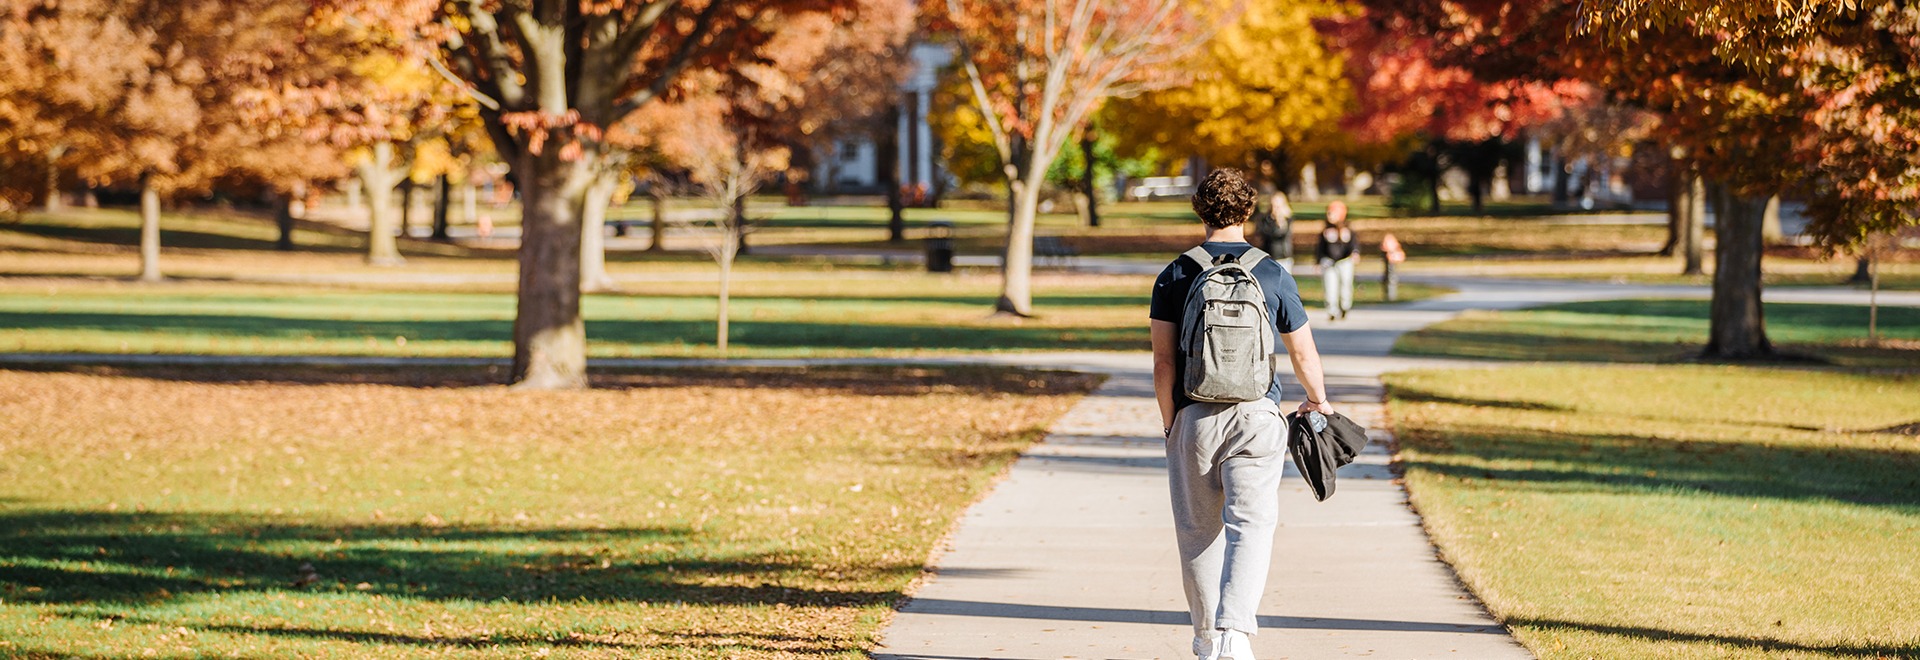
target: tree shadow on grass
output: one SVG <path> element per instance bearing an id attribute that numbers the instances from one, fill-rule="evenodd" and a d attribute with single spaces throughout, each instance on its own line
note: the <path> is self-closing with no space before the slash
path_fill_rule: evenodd
<path id="1" fill-rule="evenodd" d="M 54 312 L 38 313 L 0 312 L 0 330 L 43 331 L 88 331 L 161 335 L 214 336 L 226 340 L 267 339 L 284 340 L 327 339 L 392 341 L 397 335 L 415 341 L 505 342 L 511 338 L 512 320 L 343 320 L 251 315 L 163 315 Z M 831 323 L 740 319 L 732 322 L 730 344 L 740 348 L 887 349 L 972 350 L 997 349 L 1096 350 L 1142 350 L 1148 347 L 1146 327 L 1044 327 L 1032 325 L 1002 325 L 980 326 Z M 718 328 L 714 320 L 587 320 L 586 325 L 590 342 L 647 345 L 701 345 L 711 343 Z"/>
<path id="2" fill-rule="evenodd" d="M 1409 434 L 1402 439 L 1434 459 L 1409 458 L 1406 467 L 1458 478 L 1498 481 L 1514 487 L 1560 492 L 1678 493 L 1804 501 L 1833 501 L 1890 508 L 1920 516 L 1920 451 L 1905 449 L 1876 449 L 1699 440 L 1675 440 L 1651 436 L 1578 434 L 1487 426 L 1454 426 Z M 1470 463 L 1456 462 L 1461 457 L 1472 459 Z"/>
<path id="3" fill-rule="evenodd" d="M 526 528 L 299 523 L 285 517 L 254 514 L 178 514 L 34 510 L 0 514 L 0 528 L 12 532 L 0 538 L 0 589 L 9 605 L 83 606 L 97 613 L 104 608 L 128 615 L 178 599 L 209 594 L 280 593 L 322 595 L 376 594 L 415 601 L 636 602 L 732 605 L 857 606 L 891 603 L 902 595 L 897 591 L 863 589 L 858 584 L 882 575 L 909 578 L 920 566 L 892 565 L 844 568 L 832 580 L 812 573 L 811 564 L 757 552 L 717 552 L 693 560 L 661 547 L 697 547 L 704 541 L 698 531 L 674 526 L 621 529 Z"/>
<path id="4" fill-rule="evenodd" d="M 1911 658 L 1920 652 L 1920 644 L 1834 644 L 1828 645 L 1810 644 L 1758 637 L 1704 634 L 1643 627 L 1606 625 L 1545 619 L 1508 619 L 1507 624 L 1518 627 L 1531 627 L 1546 630 L 1584 631 L 1612 636 L 1633 638 L 1647 641 L 1716 644 L 1757 651 L 1811 653 L 1860 658 Z"/>
<path id="5" fill-rule="evenodd" d="M 595 368 L 588 378 L 595 389 L 664 389 L 690 387 L 762 389 L 791 389 L 873 396 L 919 396 L 937 393 L 972 395 L 1001 394 L 1032 396 L 1083 394 L 1100 385 L 1104 375 L 988 366 L 847 365 L 792 367 L 727 367 Z M 185 382 L 296 385 L 365 384 L 420 388 L 460 388 L 501 384 L 505 371 L 502 367 L 422 366 L 389 367 L 371 366 L 113 366 L 32 364 L 4 367 L 10 370 L 67 373 Z"/>

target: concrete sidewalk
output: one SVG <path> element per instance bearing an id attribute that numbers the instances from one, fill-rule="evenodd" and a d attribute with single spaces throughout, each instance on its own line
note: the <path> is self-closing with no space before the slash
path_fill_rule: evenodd
<path id="1" fill-rule="evenodd" d="M 1150 356 L 1115 353 L 1077 365 L 1048 365 L 1109 373 L 1109 381 L 1056 422 L 1047 439 L 1029 450 L 985 500 L 972 507 L 934 560 L 936 575 L 920 587 L 885 632 L 876 657 L 891 660 L 1051 660 L 1061 658 L 1190 659 L 1191 629 L 1180 582 L 1157 409 L 1152 397 Z M 1492 366 L 1488 363 L 1395 358 L 1387 355 L 1399 334 L 1449 318 L 1467 308 L 1523 306 L 1523 299 L 1497 286 L 1420 303 L 1357 310 L 1343 323 L 1317 323 L 1314 331 L 1327 367 L 1327 389 L 1341 411 L 1368 427 L 1376 440 L 1358 462 L 1341 470 L 1338 490 L 1327 502 L 1316 502 L 1290 463 L 1282 489 L 1282 514 L 1254 649 L 1262 659 L 1371 657 L 1499 660 L 1532 658 L 1466 592 L 1432 547 L 1390 469 L 1380 373 L 1427 366 Z M 1287 372 L 1287 392 L 1296 402 L 1302 390 Z"/>
<path id="2" fill-rule="evenodd" d="M 935 562 L 938 574 L 919 589 L 886 632 L 877 658 L 903 660 L 1109 658 L 1190 658 L 1191 631 L 1181 587 L 1166 485 L 1164 453 L 1146 358 L 1140 355 L 1136 369 L 1121 371 L 1057 422 L 1048 440 L 1029 451 L 987 498 L 970 510 Z M 1318 504 L 1289 463 L 1268 591 L 1258 617 L 1264 632 L 1253 640 L 1260 658 L 1532 658 L 1459 587 L 1450 569 L 1439 561 L 1387 466 L 1386 446 L 1377 441 L 1357 463 L 1342 469 L 1336 496 Z M 1340 410 L 1369 426 L 1382 442 L 1378 380 L 1351 374 L 1330 378 Z"/>

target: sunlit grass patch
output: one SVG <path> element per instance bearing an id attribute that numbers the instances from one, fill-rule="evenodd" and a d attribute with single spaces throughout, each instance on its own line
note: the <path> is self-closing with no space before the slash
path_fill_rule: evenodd
<path id="1" fill-rule="evenodd" d="M 1531 368 L 1402 373 L 1387 377 L 1408 488 L 1437 545 L 1474 592 L 1542 659 L 1625 658 L 1892 658 L 1920 654 L 1920 604 L 1908 595 L 1920 591 L 1920 447 L 1913 436 L 1868 431 L 1920 420 L 1916 378 L 1734 367 L 1660 366 Z"/>
<path id="2" fill-rule="evenodd" d="M 592 392 L 516 393 L 483 384 L 497 377 L 472 369 L 383 371 L 224 369 L 0 373 L 0 641 L 0 655 L 107 657 L 381 657 L 861 657 L 893 603 L 920 572 L 932 544 L 1000 469 L 1097 378 L 1075 374 L 983 369 L 850 369 L 603 372 Z"/>
<path id="3" fill-rule="evenodd" d="M 1676 362 L 1696 356 L 1705 344 L 1710 323 L 1708 300 L 1620 300 L 1560 304 L 1510 312 L 1468 311 L 1458 317 L 1402 336 L 1393 349 L 1399 354 L 1538 361 Z M 1890 367 L 1920 367 L 1920 309 L 1908 307 L 1881 307 L 1877 326 L 1886 343 L 1878 347 L 1868 344 L 1868 307 L 1852 305 L 1770 303 L 1765 306 L 1767 334 L 1777 350 L 1790 354 L 1815 357 L 1843 366 Z"/>

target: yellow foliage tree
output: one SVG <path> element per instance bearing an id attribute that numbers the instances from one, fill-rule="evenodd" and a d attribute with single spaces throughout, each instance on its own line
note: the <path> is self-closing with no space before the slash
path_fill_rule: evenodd
<path id="1" fill-rule="evenodd" d="M 1216 34 L 1196 62 L 1192 85 L 1162 90 L 1108 104 L 1105 126 L 1119 134 L 1123 152 L 1138 152 L 1156 146 L 1163 154 L 1199 156 L 1217 163 L 1254 165 L 1270 161 L 1283 173 L 1287 164 L 1340 148 L 1335 124 L 1347 110 L 1351 93 L 1342 75 L 1342 58 L 1326 49 L 1312 21 L 1335 15 L 1341 7 L 1326 0 L 1249 0 L 1239 19 Z"/>

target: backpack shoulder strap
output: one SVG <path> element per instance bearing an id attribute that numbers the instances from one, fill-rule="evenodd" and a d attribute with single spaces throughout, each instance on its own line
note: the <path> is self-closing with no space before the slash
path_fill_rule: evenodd
<path id="1" fill-rule="evenodd" d="M 1262 261 L 1267 259 L 1271 256 L 1267 252 L 1257 247 L 1253 247 L 1239 256 L 1239 262 L 1250 269 L 1257 265 Z"/>
<path id="2" fill-rule="evenodd" d="M 1213 256 L 1201 246 L 1195 246 L 1181 255 L 1197 263 L 1203 271 L 1212 267 Z"/>

